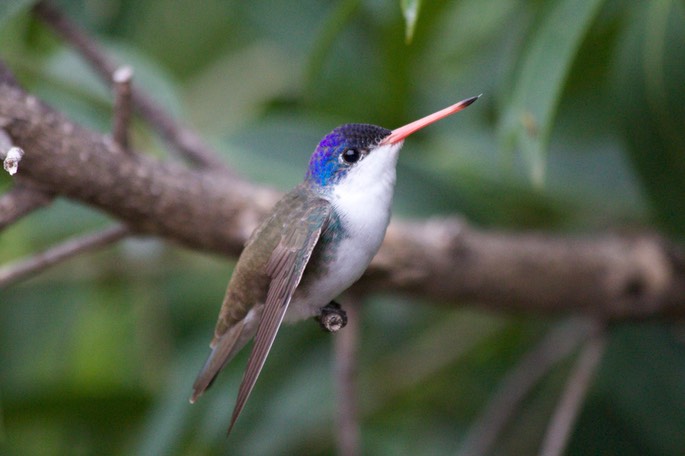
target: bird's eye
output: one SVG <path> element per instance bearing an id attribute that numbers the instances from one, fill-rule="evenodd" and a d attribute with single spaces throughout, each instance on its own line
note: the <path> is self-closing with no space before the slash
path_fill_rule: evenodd
<path id="1" fill-rule="evenodd" d="M 341 158 L 345 163 L 350 164 L 356 163 L 358 161 L 362 158 L 362 152 L 358 149 L 353 148 L 349 148 L 341 153 Z"/>

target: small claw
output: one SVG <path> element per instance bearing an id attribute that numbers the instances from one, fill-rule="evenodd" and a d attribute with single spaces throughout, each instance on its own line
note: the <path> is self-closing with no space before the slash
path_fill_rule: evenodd
<path id="1" fill-rule="evenodd" d="M 333 333 L 338 331 L 347 325 L 347 316 L 345 312 L 338 303 L 332 301 L 322 308 L 319 316 L 314 318 L 319 322 L 322 329 L 328 332 Z"/>

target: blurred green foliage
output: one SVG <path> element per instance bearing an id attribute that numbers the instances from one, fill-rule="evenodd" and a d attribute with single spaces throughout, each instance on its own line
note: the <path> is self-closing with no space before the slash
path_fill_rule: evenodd
<path id="1" fill-rule="evenodd" d="M 480 226 L 572 232 L 614 229 L 656 229 L 680 240 L 685 232 L 685 4 L 674 0 L 535 0 L 337 1 L 109 0 L 62 1 L 58 4 L 121 61 L 135 67 L 135 81 L 175 115 L 196 127 L 223 155 L 227 163 L 254 180 L 286 189 L 301 180 L 309 154 L 322 135 L 342 122 L 369 122 L 393 128 L 470 95 L 485 94 L 472 108 L 411 137 L 400 160 L 395 215 L 413 217 L 461 213 Z M 243 416 L 227 442 L 224 434 L 247 354 L 241 354 L 200 402 L 190 408 L 187 399 L 196 370 L 202 365 L 231 262 L 148 239 L 134 240 L 69 262 L 24 283 L 0 291 L 0 454 L 30 455 L 330 454 L 335 449 L 331 338 L 307 322 L 283 329 Z M 361 354 L 361 399 L 364 454 L 453 454 L 504 375 L 557 320 L 532 316 L 505 316 L 415 302 L 399 296 L 374 296 L 366 301 Z M 685 454 L 685 350 L 682 325 L 662 323 L 632 323 L 611 328 L 609 346 L 570 443 L 568 454 L 679 455 Z M 74 53 L 27 13 L 32 1 L 0 1 L 0 54 L 27 88 L 88 127 L 107 132 L 111 113 L 111 95 Z M 66 237 L 107 225 L 108 216 L 70 202 L 60 201 L 0 233 L 0 261 L 5 262 L 45 247 Z M 495 454 L 535 454 L 570 367 L 560 364 L 532 393 L 500 441 Z M 136 148 L 162 157 L 166 150 L 141 121 L 134 128 Z M 10 178 L 2 173 L 0 189 L 10 188 Z"/>

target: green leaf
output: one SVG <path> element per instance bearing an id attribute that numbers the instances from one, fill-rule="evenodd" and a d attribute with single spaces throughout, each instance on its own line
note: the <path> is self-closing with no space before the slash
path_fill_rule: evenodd
<path id="1" fill-rule="evenodd" d="M 404 18 L 406 23 L 405 36 L 406 43 L 409 44 L 411 43 L 414 35 L 415 28 L 419 13 L 421 5 L 421 0 L 401 0 L 400 4 Z"/>
<path id="2" fill-rule="evenodd" d="M 17 14 L 24 10 L 29 8 L 37 0 L 3 0 L 0 4 L 0 29 L 2 29 L 6 22 L 7 22 Z"/>
<path id="3" fill-rule="evenodd" d="M 501 118 L 499 129 L 500 140 L 507 149 L 514 148 L 520 150 L 528 166 L 532 181 L 540 187 L 544 182 L 546 162 L 546 150 L 564 83 L 580 45 L 603 0 L 558 0 L 550 5 L 538 20 L 539 27 L 532 32 L 522 51 L 521 64 L 514 78 L 513 92 Z"/>
<path id="4" fill-rule="evenodd" d="M 623 129 L 629 157 L 661 226 L 680 234 L 685 233 L 685 135 L 682 127 L 685 123 L 685 95 L 682 89 L 682 82 L 685 78 L 685 65 L 681 57 L 681 48 L 685 35 L 682 25 L 685 18 L 685 9 L 681 2 L 647 2 L 632 11 L 632 26 L 626 32 L 620 52 L 619 70 L 611 85 L 614 90 L 614 109 Z"/>

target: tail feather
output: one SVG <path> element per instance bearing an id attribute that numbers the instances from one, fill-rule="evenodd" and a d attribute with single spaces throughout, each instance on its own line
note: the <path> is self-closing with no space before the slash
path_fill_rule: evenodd
<path id="1" fill-rule="evenodd" d="M 194 403 L 201 394 L 209 388 L 219 373 L 230 359 L 246 344 L 250 337 L 244 334 L 245 322 L 241 321 L 219 338 L 213 346 L 212 351 L 204 365 L 200 371 L 193 385 L 193 393 L 190 399 L 190 403 Z"/>

